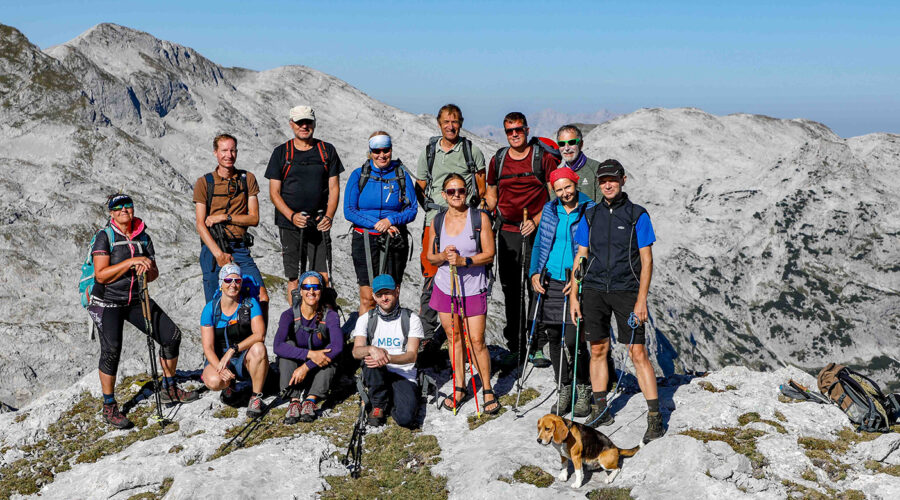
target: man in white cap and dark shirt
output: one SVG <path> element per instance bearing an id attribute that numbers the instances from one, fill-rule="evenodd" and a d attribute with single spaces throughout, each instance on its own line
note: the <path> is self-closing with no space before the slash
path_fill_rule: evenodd
<path id="1" fill-rule="evenodd" d="M 332 144 L 313 138 L 316 122 L 314 110 L 309 106 L 302 105 L 291 108 L 289 124 L 294 137 L 274 149 L 267 166 L 265 176 L 269 181 L 270 198 L 275 206 L 275 222 L 279 229 L 285 274 L 288 281 L 287 300 L 291 304 L 291 294 L 298 286 L 299 274 L 307 270 L 319 271 L 329 281 L 327 261 L 331 259 L 329 231 L 337 208 L 340 194 L 339 174 L 345 170 L 336 150 Z"/>
<path id="2" fill-rule="evenodd" d="M 368 425 L 378 426 L 384 424 L 387 406 L 392 406 L 391 414 L 398 426 L 410 428 L 416 424 L 415 418 L 418 407 L 418 392 L 416 363 L 419 344 L 424 335 L 422 324 L 417 314 L 399 305 L 399 293 L 394 280 L 389 274 L 383 274 L 374 278 L 372 285 L 376 307 L 358 318 L 353 332 L 354 342 L 352 354 L 354 358 L 363 361 L 363 379 L 372 405 L 368 412 Z"/>

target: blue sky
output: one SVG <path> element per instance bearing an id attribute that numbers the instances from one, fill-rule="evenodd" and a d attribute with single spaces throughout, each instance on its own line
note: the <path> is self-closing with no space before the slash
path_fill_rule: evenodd
<path id="1" fill-rule="evenodd" d="M 602 108 L 622 114 L 643 107 L 697 107 L 715 114 L 744 112 L 821 121 L 844 137 L 882 131 L 900 134 L 900 2 L 605 2 L 405 2 L 331 2 L 218 1 L 172 2 L 3 0 L 3 23 L 16 27 L 41 48 L 64 42 L 101 22 L 112 22 L 149 32 L 155 36 L 192 47 L 219 64 L 262 70 L 288 64 L 303 64 L 341 78 L 379 100 L 414 113 L 434 113 L 440 105 L 452 101 L 463 107 L 467 126 L 499 125 L 505 112 L 518 110 L 530 113 L 549 107 L 567 113 L 592 112 Z"/>

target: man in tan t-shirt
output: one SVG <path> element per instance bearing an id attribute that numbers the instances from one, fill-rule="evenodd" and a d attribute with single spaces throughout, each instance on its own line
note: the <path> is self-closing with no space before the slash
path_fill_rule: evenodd
<path id="1" fill-rule="evenodd" d="M 269 298 L 260 273 L 250 253 L 253 238 L 247 232 L 248 227 L 257 226 L 259 221 L 258 185 L 254 174 L 234 168 L 237 155 L 237 138 L 227 134 L 222 134 L 215 137 L 213 142 L 217 165 L 214 171 L 198 178 L 194 186 L 193 199 L 195 205 L 196 229 L 202 241 L 200 260 L 206 301 L 211 302 L 218 286 L 218 272 L 223 265 L 233 261 L 239 265 L 244 275 L 252 277 L 259 288 L 258 300 L 262 309 L 264 320 L 267 320 Z M 214 189 L 209 191 L 210 180 Z"/>

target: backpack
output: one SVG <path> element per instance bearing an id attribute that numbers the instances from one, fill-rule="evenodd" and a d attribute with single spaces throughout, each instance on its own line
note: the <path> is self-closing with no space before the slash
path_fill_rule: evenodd
<path id="1" fill-rule="evenodd" d="M 377 181 L 386 183 L 396 180 L 399 186 L 401 204 L 407 206 L 409 203 L 406 193 L 406 170 L 402 163 L 398 159 L 398 163 L 395 169 L 396 177 L 392 178 L 373 177 Z M 358 190 L 360 194 L 372 175 L 372 167 L 371 162 L 367 160 L 362 166 L 361 174 L 358 183 Z"/>
<path id="2" fill-rule="evenodd" d="M 432 189 L 433 179 L 432 172 L 435 159 L 437 146 L 443 136 L 432 136 L 426 148 L 426 182 L 424 202 L 422 206 L 423 209 L 434 208 L 440 208 L 430 196 Z M 469 180 L 466 184 L 467 192 L 475 193 L 470 202 L 470 206 L 476 206 L 480 201 L 477 193 L 474 189 L 474 176 L 478 170 L 472 152 L 472 143 L 467 137 L 460 137 L 462 144 L 462 150 L 466 165 L 466 173 L 469 174 Z"/>
<path id="3" fill-rule="evenodd" d="M 830 363 L 819 372 L 817 379 L 819 390 L 833 402 L 838 405 L 849 418 L 851 422 L 857 425 L 857 431 L 876 432 L 890 432 L 890 427 L 900 416 L 900 395 L 894 394 L 885 397 L 876 383 L 867 377 L 844 366 Z"/>
<path id="4" fill-rule="evenodd" d="M 403 342 L 402 346 L 405 351 L 407 345 L 410 327 L 411 310 L 406 308 L 401 307 L 399 313 L 401 325 L 401 329 L 403 336 Z M 371 346 L 374 339 L 375 333 L 379 319 L 379 315 L 375 310 L 371 310 L 367 322 L 367 344 Z"/>
<path id="5" fill-rule="evenodd" d="M 252 303 L 250 299 L 253 298 L 259 300 L 259 296 L 260 286 L 252 276 L 246 275 L 242 275 L 242 284 L 240 293 L 241 301 L 238 311 L 238 322 L 241 328 L 250 328 Z M 212 316 L 215 325 L 218 321 L 221 315 L 221 308 L 220 303 L 222 294 L 221 289 L 217 289 L 213 296 L 215 303 Z"/>
<path id="6" fill-rule="evenodd" d="M 110 251 L 116 246 L 136 244 L 146 247 L 148 243 L 146 234 L 142 232 L 139 236 L 137 240 L 126 240 L 115 242 L 115 234 L 111 226 L 107 225 L 105 228 L 95 233 L 88 245 L 85 258 L 81 267 L 81 277 L 79 281 L 79 291 L 82 307 L 87 308 L 90 304 L 90 298 L 95 281 L 95 275 L 92 251 L 97 237 L 101 232 L 105 232 L 110 245 Z"/>
<path id="7" fill-rule="evenodd" d="M 298 325 L 309 333 L 311 337 L 314 332 L 318 335 L 319 340 L 323 342 L 323 346 L 330 343 L 330 336 L 324 318 L 318 324 L 315 329 L 303 326 L 301 322 L 302 316 L 300 308 L 300 295 L 296 294 L 292 303 L 292 310 L 294 325 L 294 332 L 296 332 L 296 327 Z M 296 333 L 294 333 L 295 337 L 296 342 Z"/>
<path id="8" fill-rule="evenodd" d="M 469 218 L 471 223 L 473 234 L 476 244 L 476 252 L 479 253 L 483 252 L 481 241 L 482 222 L 480 217 L 481 213 L 487 213 L 483 210 L 471 207 L 469 209 L 471 215 Z M 434 227 L 434 252 L 440 252 L 440 236 L 443 222 L 447 212 L 447 208 L 442 207 L 441 211 L 436 215 L 433 221 Z M 488 278 L 487 292 L 491 292 L 495 277 L 493 270 L 493 262 L 484 265 Z"/>
<path id="9" fill-rule="evenodd" d="M 214 178 L 213 173 L 208 173 L 204 175 L 207 186 L 206 205 L 207 215 L 210 215 L 212 201 L 214 196 L 232 196 L 227 194 L 217 195 L 214 192 Z M 236 168 L 235 172 L 239 180 L 239 186 L 237 192 L 233 194 L 238 195 L 241 191 L 249 193 L 247 181 L 247 171 Z"/>
<path id="10" fill-rule="evenodd" d="M 294 155 L 293 139 L 289 139 L 285 144 L 285 161 L 282 170 L 281 181 L 285 180 L 292 166 L 292 162 Z M 316 146 L 317 148 L 325 170 L 327 175 L 328 170 L 328 166 L 327 162 L 328 156 L 324 146 L 325 142 L 315 139 Z"/>
<path id="11" fill-rule="evenodd" d="M 498 150 L 495 155 L 494 169 L 496 174 L 495 177 L 498 187 L 500 179 L 534 176 L 544 185 L 546 182 L 545 175 L 542 164 L 543 153 L 546 152 L 554 156 L 557 160 L 561 160 L 561 155 L 558 149 L 553 148 L 537 137 L 533 137 L 528 141 L 532 148 L 532 172 L 502 176 L 503 166 L 510 146 L 503 147 Z"/>

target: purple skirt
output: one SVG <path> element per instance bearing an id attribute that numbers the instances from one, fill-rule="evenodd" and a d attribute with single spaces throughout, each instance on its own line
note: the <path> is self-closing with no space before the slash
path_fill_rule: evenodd
<path id="1" fill-rule="evenodd" d="M 462 301 L 462 314 L 467 317 L 485 315 L 487 311 L 487 291 L 483 293 L 465 297 Z M 438 287 L 434 285 L 429 305 L 432 309 L 438 312 L 451 313 L 451 296 L 445 293 Z M 461 299 L 454 299 L 456 312 L 460 312 L 458 306 Z"/>

